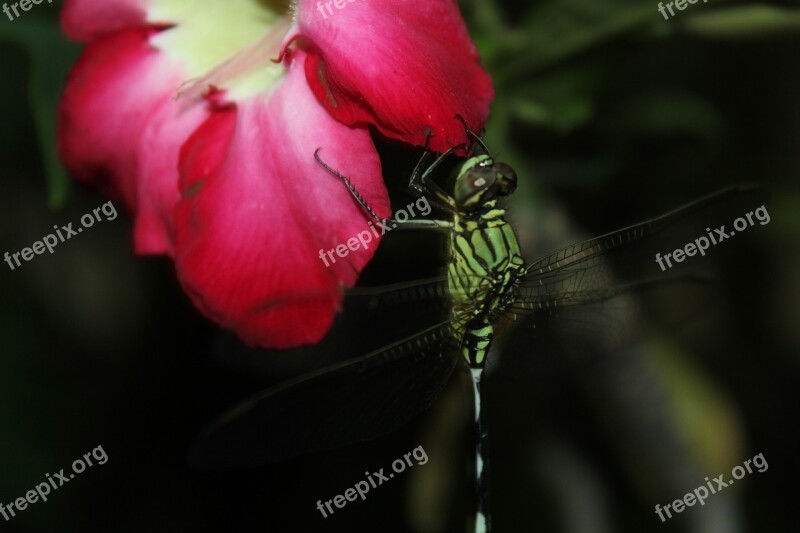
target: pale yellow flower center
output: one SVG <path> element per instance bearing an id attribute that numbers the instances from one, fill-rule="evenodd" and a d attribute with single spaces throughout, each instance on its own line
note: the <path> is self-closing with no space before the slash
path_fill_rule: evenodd
<path id="1" fill-rule="evenodd" d="M 253 94 L 269 90 L 285 74 L 285 67 L 270 61 L 278 56 L 279 46 L 291 23 L 286 5 L 280 2 L 263 0 L 212 0 L 204 3 L 197 0 L 157 0 L 148 11 L 148 23 L 168 22 L 176 26 L 153 36 L 151 43 L 183 66 L 186 79 L 184 85 L 176 88 L 176 95 L 190 100 L 205 94 L 211 85 L 226 90 L 231 100 L 243 99 Z"/>

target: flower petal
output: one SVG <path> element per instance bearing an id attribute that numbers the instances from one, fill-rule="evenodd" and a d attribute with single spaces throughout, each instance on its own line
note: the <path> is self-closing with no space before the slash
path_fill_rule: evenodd
<path id="1" fill-rule="evenodd" d="M 217 111 L 188 141 L 181 152 L 181 199 L 176 214 L 176 262 L 179 278 L 197 306 L 209 317 L 235 331 L 250 345 L 284 348 L 318 341 L 327 331 L 341 303 L 341 286 L 353 286 L 360 271 L 373 255 L 379 238 L 374 235 L 368 249 L 348 250 L 345 258 L 333 253 L 329 268 L 319 256 L 363 232 L 371 233 L 367 218 L 340 179 L 327 172 L 313 159 L 316 148 L 321 147 L 320 158 L 350 177 L 355 187 L 381 217 L 389 216 L 388 196 L 381 178 L 380 162 L 367 130 L 344 127 L 325 112 L 309 89 L 303 71 L 304 53 L 297 52 L 286 76 L 272 92 Z"/>
<path id="2" fill-rule="evenodd" d="M 61 13 L 61 24 L 63 32 L 70 38 L 81 41 L 87 41 L 105 34 L 124 29 L 139 28 L 145 26 L 146 8 L 149 3 L 147 0 L 65 0 Z"/>
<path id="3" fill-rule="evenodd" d="M 172 249 L 172 212 L 178 200 L 178 153 L 183 142 L 208 114 L 202 105 L 185 109 L 171 98 L 181 81 L 180 68 L 150 46 L 147 41 L 153 30 L 141 29 L 122 31 L 96 40 L 87 47 L 71 73 L 59 107 L 59 152 L 65 164 L 78 180 L 101 185 L 109 195 L 122 201 L 126 208 L 136 213 L 135 234 L 135 248 L 138 253 L 170 253 Z"/>
<path id="4" fill-rule="evenodd" d="M 493 89 L 487 72 L 480 66 L 477 52 L 469 37 L 456 2 L 452 0 L 413 2 L 402 0 L 367 1 L 361 0 L 337 0 L 333 1 L 299 0 L 297 12 L 298 30 L 313 42 L 306 66 L 307 77 L 317 98 L 334 117 L 348 125 L 375 124 L 383 135 L 412 144 L 422 145 L 428 132 L 433 131 L 430 147 L 439 152 L 468 141 L 463 126 L 455 117 L 459 113 L 476 132 L 481 129 L 488 115 Z"/>
<path id="5" fill-rule="evenodd" d="M 136 213 L 134 229 L 134 242 L 136 254 L 173 254 L 174 246 L 174 211 L 180 199 L 178 184 L 178 163 L 180 149 L 186 140 L 208 116 L 210 112 L 205 105 L 196 105 L 183 110 L 181 102 L 177 102 L 170 98 L 164 98 L 151 115 L 137 147 L 138 163 L 138 170 L 136 179 L 138 208 Z"/>
<path id="6" fill-rule="evenodd" d="M 76 178 L 83 182 L 104 184 L 103 179 L 111 178 L 110 194 L 117 198 L 121 198 L 130 210 L 137 206 L 135 177 L 137 165 L 136 148 L 151 111 L 157 104 L 161 91 L 152 85 L 143 83 L 157 68 L 160 56 L 146 43 L 151 30 L 140 29 L 121 32 L 94 41 L 88 45 L 71 72 L 59 105 L 58 126 L 58 149 L 62 160 Z"/>

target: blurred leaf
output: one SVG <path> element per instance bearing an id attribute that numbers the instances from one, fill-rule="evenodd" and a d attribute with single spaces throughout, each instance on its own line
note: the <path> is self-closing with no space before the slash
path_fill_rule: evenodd
<path id="1" fill-rule="evenodd" d="M 709 472 L 723 472 L 740 461 L 743 456 L 744 431 L 735 405 L 714 382 L 710 380 L 696 367 L 674 346 L 664 343 L 658 343 L 652 346 L 660 372 L 670 392 L 670 402 L 674 408 L 675 419 L 681 427 L 691 448 L 702 458 L 703 463 Z"/>
<path id="2" fill-rule="evenodd" d="M 681 21 L 681 26 L 684 31 L 697 36 L 726 39 L 757 38 L 800 33 L 800 10 L 764 5 L 744 5 L 721 10 L 702 12 L 691 16 Z"/>
<path id="3" fill-rule="evenodd" d="M 521 99 L 514 101 L 512 108 L 516 117 L 528 122 L 542 126 L 548 126 L 560 132 L 566 132 L 585 122 L 591 113 L 591 106 L 588 101 L 583 100 L 577 101 L 568 106 L 558 109 L 554 109 L 546 105 L 532 101 Z"/>
<path id="4" fill-rule="evenodd" d="M 470 31 L 486 39 L 488 45 L 505 31 L 505 26 L 502 20 L 501 14 L 496 3 L 492 0 L 462 0 L 463 10 L 464 15 L 470 20 Z"/>
<path id="5" fill-rule="evenodd" d="M 49 189 L 49 204 L 54 207 L 63 204 L 69 189 L 69 179 L 56 154 L 56 107 L 68 72 L 78 55 L 80 47 L 65 40 L 57 25 L 50 21 L 29 16 L 8 23 L 0 24 L 0 39 L 14 43 L 24 49 L 30 58 L 31 66 L 31 78 L 29 82 L 29 99 L 39 141 Z"/>
<path id="6" fill-rule="evenodd" d="M 712 144 L 724 138 L 725 132 L 725 123 L 718 111 L 705 100 L 693 94 L 672 90 L 664 90 L 635 96 L 625 101 L 623 106 L 613 117 L 611 127 L 616 130 L 628 130 L 634 135 L 668 136 L 673 135 L 688 135 Z"/>
<path id="7" fill-rule="evenodd" d="M 606 85 L 603 81 L 602 70 L 596 62 L 588 67 L 563 69 L 514 90 L 510 106 L 514 118 L 540 126 L 551 128 L 559 133 L 567 133 L 583 125 L 594 116 L 594 102 L 600 91 Z"/>
<path id="8" fill-rule="evenodd" d="M 653 3 L 648 0 L 598 0 L 590 2 L 583 0 L 549 0 L 538 4 L 530 9 L 523 25 L 527 39 L 524 45 L 525 51 L 511 60 L 507 57 L 497 58 L 501 63 L 496 70 L 501 78 L 518 77 L 521 71 L 536 71 L 575 55 L 615 36 L 639 26 L 648 25 L 659 22 L 653 15 L 658 13 Z"/>
<path id="9" fill-rule="evenodd" d="M 772 216 L 771 224 L 775 231 L 769 232 L 770 238 L 789 240 L 794 244 L 800 236 L 800 219 L 797 215 L 800 211 L 800 193 L 795 185 L 790 187 L 776 188 L 773 192 L 768 205 L 767 205 L 769 212 Z"/>

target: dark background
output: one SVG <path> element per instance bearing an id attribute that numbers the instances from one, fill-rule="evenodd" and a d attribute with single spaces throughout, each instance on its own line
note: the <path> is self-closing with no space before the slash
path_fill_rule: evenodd
<path id="1" fill-rule="evenodd" d="M 565 377 L 488 378 L 487 404 L 491 432 L 492 506 L 496 531 L 635 532 L 797 532 L 798 375 L 800 368 L 800 189 L 800 73 L 797 68 L 800 14 L 792 4 L 718 2 L 693 5 L 665 22 L 653 2 L 552 0 L 521 6 L 506 0 L 462 2 L 469 28 L 497 85 L 486 141 L 521 177 L 511 212 L 530 259 L 582 235 L 598 234 L 655 215 L 729 184 L 758 181 L 765 186 L 771 223 L 708 253 L 718 279 L 713 301 L 677 328 L 653 319 L 649 340 L 609 369 Z M 0 268 L 0 502 L 11 502 L 100 444 L 110 458 L 0 526 L 4 531 L 466 531 L 472 506 L 468 378 L 461 372 L 432 410 L 390 436 L 250 472 L 207 474 L 187 467 L 187 450 L 206 423 L 254 391 L 328 359 L 357 354 L 391 340 L 396 323 L 409 317 L 345 314 L 324 346 L 297 354 L 256 354 L 239 350 L 235 342 L 192 309 L 167 259 L 133 257 L 130 218 L 122 213 L 17 269 Z M 80 48 L 63 40 L 56 27 L 57 5 L 41 4 L 14 21 L 0 20 L 0 114 L 0 253 L 17 251 L 107 201 L 96 192 L 69 185 L 54 162 L 52 113 L 64 76 Z M 403 233 L 389 236 L 365 277 L 369 281 L 413 278 L 444 262 L 440 240 Z M 429 459 L 324 520 L 316 509 L 316 499 L 327 500 L 421 444 Z M 676 498 L 761 452 L 770 466 L 662 524 L 652 509 Z M 396 209 L 407 204 L 402 188 L 419 153 L 378 140 Z"/>

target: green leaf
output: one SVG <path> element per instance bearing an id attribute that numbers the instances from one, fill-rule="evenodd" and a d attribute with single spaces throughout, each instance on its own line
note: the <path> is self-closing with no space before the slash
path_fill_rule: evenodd
<path id="1" fill-rule="evenodd" d="M 741 446 L 743 430 L 741 419 L 734 402 L 726 395 L 724 390 L 707 377 L 688 355 L 681 353 L 677 347 L 663 342 L 654 342 L 651 346 L 651 351 L 655 356 L 655 360 L 667 389 L 667 401 L 671 404 L 675 418 L 691 449 L 698 454 L 709 471 L 723 471 L 743 456 Z"/>
<path id="2" fill-rule="evenodd" d="M 618 131 L 625 131 L 635 136 L 647 135 L 656 136 L 682 135 L 692 137 L 707 144 L 712 145 L 724 139 L 727 128 L 723 117 L 708 101 L 694 94 L 677 90 L 659 90 L 635 95 L 625 101 L 612 117 L 609 127 Z"/>
<path id="3" fill-rule="evenodd" d="M 0 40 L 11 42 L 21 47 L 29 55 L 30 61 L 29 100 L 43 159 L 49 190 L 49 203 L 53 208 L 62 205 L 69 190 L 70 181 L 56 154 L 56 114 L 57 104 L 68 72 L 78 55 L 81 46 L 66 41 L 56 23 L 35 16 L 31 13 L 17 19 L 0 24 Z"/>
<path id="4" fill-rule="evenodd" d="M 764 5 L 745 5 L 725 9 L 698 13 L 685 19 L 681 23 L 681 29 L 690 34 L 698 36 L 721 39 L 746 39 L 800 34 L 800 10 Z"/>
<path id="5" fill-rule="evenodd" d="M 521 71 L 537 71 L 562 61 L 626 32 L 652 25 L 659 22 L 656 5 L 650 0 L 550 0 L 536 4 L 530 9 L 523 25 L 527 38 L 524 44 L 524 52 L 509 60 L 509 57 L 493 58 L 501 62 L 495 71 L 499 77 L 518 77 Z"/>
<path id="6" fill-rule="evenodd" d="M 560 133 L 567 133 L 585 124 L 594 116 L 594 100 L 604 85 L 601 66 L 596 64 L 566 69 L 561 69 L 527 84 L 516 87 L 512 92 L 511 107 L 514 117 L 523 121 L 552 129 Z"/>

